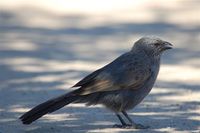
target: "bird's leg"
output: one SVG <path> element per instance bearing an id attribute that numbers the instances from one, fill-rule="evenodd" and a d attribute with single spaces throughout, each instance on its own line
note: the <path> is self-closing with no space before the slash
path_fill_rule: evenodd
<path id="1" fill-rule="evenodd" d="M 122 111 L 122 113 L 127 119 L 130 123 L 130 125 L 127 125 L 127 128 L 131 128 L 140 129 L 145 129 L 149 128 L 149 126 L 145 126 L 141 124 L 136 124 L 128 115 L 125 111 Z"/>
<path id="2" fill-rule="evenodd" d="M 128 120 L 131 124 L 133 123 L 136 124 L 134 122 L 128 115 L 125 111 L 122 111 L 122 113 Z"/>
<path id="3" fill-rule="evenodd" d="M 127 125 L 125 121 L 124 121 L 120 115 L 121 114 L 116 113 L 116 115 L 120 121 L 122 125 L 118 125 L 116 124 L 112 127 L 122 128 L 126 126 Z"/>

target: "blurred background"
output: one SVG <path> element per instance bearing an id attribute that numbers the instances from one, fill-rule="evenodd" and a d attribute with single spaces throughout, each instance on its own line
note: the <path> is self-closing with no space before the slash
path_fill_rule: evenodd
<path id="1" fill-rule="evenodd" d="M 62 94 L 71 90 L 71 86 L 86 75 L 110 62 L 118 56 L 130 49 L 136 40 L 142 37 L 151 35 L 159 37 L 174 44 L 174 49 L 167 52 L 163 55 L 161 68 L 159 76 L 155 86 L 151 93 L 145 100 L 145 101 L 130 112 L 135 121 L 150 126 L 149 132 L 200 132 L 200 16 L 200 0 L 194 0 L 122 0 L 36 0 L 1 0 L 0 3 L 0 133 L 22 132 L 45 132 L 54 133 L 67 131 L 72 132 L 130 132 L 133 130 L 121 129 L 112 129 L 112 125 L 118 122 L 117 118 L 110 112 L 100 106 L 91 107 L 85 108 L 82 104 L 74 105 L 69 105 L 74 108 L 65 108 L 54 113 L 46 116 L 29 126 L 22 125 L 18 119 L 20 115 L 34 106 L 52 97 Z"/>

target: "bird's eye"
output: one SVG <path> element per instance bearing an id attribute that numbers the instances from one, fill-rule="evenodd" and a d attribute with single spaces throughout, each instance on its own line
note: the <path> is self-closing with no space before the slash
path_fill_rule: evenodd
<path id="1" fill-rule="evenodd" d="M 158 43 L 153 44 L 157 47 L 161 44 Z"/>

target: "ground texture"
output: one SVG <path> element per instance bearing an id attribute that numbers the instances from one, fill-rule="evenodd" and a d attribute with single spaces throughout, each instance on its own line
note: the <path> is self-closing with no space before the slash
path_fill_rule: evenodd
<path id="1" fill-rule="evenodd" d="M 52 114 L 48 115 L 28 126 L 22 125 L 18 119 L 20 115 L 27 111 L 34 106 L 48 99 L 62 94 L 71 90 L 71 86 L 86 75 L 108 63 L 121 54 L 129 50 L 137 39 L 146 35 L 152 35 L 160 37 L 174 44 L 174 49 L 165 53 L 162 59 L 162 64 L 157 82 L 149 96 L 138 106 L 134 109 L 129 111 L 130 116 L 138 123 L 151 126 L 145 132 L 200 132 L 200 18 L 198 17 L 200 13 L 199 0 L 176 0 L 162 1 L 156 0 L 152 1 L 144 0 L 137 1 L 129 0 L 120 1 L 112 0 L 107 1 L 105 0 L 71 0 L 67 1 L 61 0 L 57 1 L 51 0 L 2 0 L 0 3 L 0 133 L 41 133 L 46 132 L 51 133 L 74 132 L 113 132 L 117 133 L 130 132 L 144 132 L 144 130 L 124 129 L 115 129 L 111 126 L 119 122 L 113 113 L 100 106 L 86 107 L 81 104 L 72 104 Z"/>

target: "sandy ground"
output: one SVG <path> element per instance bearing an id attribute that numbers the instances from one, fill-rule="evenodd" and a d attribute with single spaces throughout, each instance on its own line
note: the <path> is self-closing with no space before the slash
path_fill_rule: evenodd
<path id="1" fill-rule="evenodd" d="M 182 0 L 156 1 L 140 0 L 136 1 L 130 0 L 119 1 L 113 0 L 108 1 L 104 0 L 99 1 L 95 0 L 61 0 L 57 1 L 51 0 L 2 0 L 0 3 L 0 133 L 41 133 L 46 132 L 51 133 L 74 132 L 113 132 L 117 133 L 130 132 L 193 132 L 200 133 L 200 16 L 200 1 L 196 0 Z M 137 122 L 151 127 L 146 130 L 120 129 L 111 128 L 113 124 L 119 123 L 116 117 L 113 113 L 100 106 L 86 107 L 81 104 L 72 104 L 52 114 L 48 115 L 28 126 L 22 125 L 18 118 L 25 112 L 34 106 L 48 99 L 70 91 L 69 87 L 91 72 L 108 63 L 121 54 L 129 50 L 137 39 L 146 35 L 155 35 L 169 41 L 174 44 L 174 49 L 168 52 L 163 55 L 161 68 L 157 82 L 150 95 L 138 106 L 134 109 L 129 111 L 130 116 Z"/>

